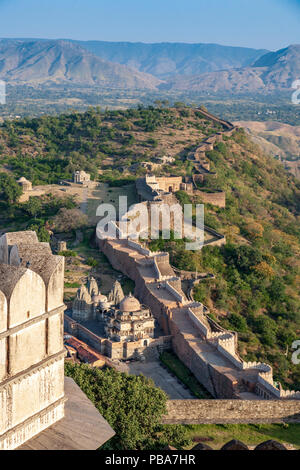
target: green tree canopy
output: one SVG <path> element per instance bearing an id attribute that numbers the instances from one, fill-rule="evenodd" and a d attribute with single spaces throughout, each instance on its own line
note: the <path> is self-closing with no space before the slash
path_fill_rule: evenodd
<path id="1" fill-rule="evenodd" d="M 179 426 L 174 429 L 161 425 L 161 419 L 166 410 L 166 404 L 167 396 L 163 391 L 155 386 L 153 381 L 141 375 L 137 376 L 118 372 L 113 369 L 96 369 L 84 364 L 78 365 L 68 362 L 65 366 L 66 375 L 71 376 L 83 391 L 94 404 L 102 415 L 109 423 L 117 434 L 102 448 L 109 449 L 132 450 L 160 448 L 169 443 L 175 444 L 179 446 L 184 444 L 187 439 L 183 427 Z"/>
<path id="2" fill-rule="evenodd" d="M 12 176 L 4 173 L 0 175 L 0 199 L 4 200 L 5 201 L 10 205 L 18 201 L 18 200 L 22 193 L 22 189 Z"/>

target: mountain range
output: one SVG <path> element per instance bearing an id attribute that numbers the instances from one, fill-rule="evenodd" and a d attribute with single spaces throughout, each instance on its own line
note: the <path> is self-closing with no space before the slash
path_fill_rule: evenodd
<path id="1" fill-rule="evenodd" d="M 292 88 L 292 82 L 300 78 L 300 45 L 292 45 L 288 47 L 275 52 L 270 52 L 264 55 L 254 62 L 252 66 L 225 70 L 188 77 L 175 77 L 166 83 L 160 86 L 166 89 L 172 89 L 183 90 L 187 89 L 195 91 L 218 92 L 245 93 L 285 91 Z"/>
<path id="2" fill-rule="evenodd" d="M 98 41 L 83 41 L 35 39 L 0 39 L 0 78 L 10 83 L 41 84 L 52 82 L 88 86 L 94 85 L 112 88 L 139 90 L 193 91 L 203 93 L 268 93 L 291 90 L 292 82 L 300 78 L 300 45 L 293 45 L 275 52 L 238 47 L 223 46 L 212 44 L 159 43 L 155 44 L 131 43 L 117 43 Z"/>
<path id="3" fill-rule="evenodd" d="M 0 44 L 0 78 L 9 82 L 28 83 L 61 82 L 68 82 L 76 84 L 97 85 L 108 87 L 139 89 L 153 89 L 160 84 L 160 80 L 153 76 L 131 69 L 124 65 L 109 62 L 91 53 L 79 45 L 69 41 L 59 40 L 36 40 L 26 41 L 1 39 Z"/>
<path id="4" fill-rule="evenodd" d="M 160 79 L 165 80 L 176 75 L 193 75 L 247 66 L 269 51 L 263 49 L 259 50 L 249 48 L 225 46 L 214 44 L 161 43 L 148 44 L 142 43 L 116 42 L 92 41 L 80 41 L 79 44 L 94 54 L 106 60 L 116 63 L 120 63 L 138 70 L 155 76 Z"/>

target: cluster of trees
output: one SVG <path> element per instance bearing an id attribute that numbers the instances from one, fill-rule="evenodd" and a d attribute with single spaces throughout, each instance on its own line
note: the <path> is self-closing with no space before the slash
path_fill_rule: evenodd
<path id="1" fill-rule="evenodd" d="M 128 167 L 135 162 L 151 158 L 151 153 L 145 156 L 145 147 L 151 151 L 155 151 L 159 144 L 159 140 L 154 136 L 148 134 L 166 126 L 175 130 L 190 127 L 206 135 L 217 130 L 206 125 L 200 112 L 186 107 L 182 104 L 177 108 L 167 108 L 159 102 L 157 106 L 139 107 L 125 110 L 109 111 L 102 111 L 98 108 L 91 108 L 84 113 L 73 112 L 56 116 L 47 116 L 31 119 L 27 117 L 14 121 L 5 121 L 0 128 L 0 135 L 1 145 L 0 150 L 1 162 L 9 167 L 16 178 L 24 176 L 35 184 L 53 184 L 63 179 L 70 179 L 73 171 L 80 168 L 90 173 L 93 180 L 99 178 L 98 171 L 104 159 L 110 157 L 114 161 L 107 170 L 116 170 L 123 166 Z M 140 136 L 145 134 L 144 139 L 138 141 L 132 131 L 138 132 Z"/>
<path id="2" fill-rule="evenodd" d="M 46 242 L 50 242 L 50 228 L 60 231 L 72 231 L 86 226 L 88 221 L 86 216 L 76 208 L 77 204 L 73 196 L 57 197 L 51 194 L 47 194 L 42 196 L 30 196 L 27 202 L 21 203 L 17 203 L 22 191 L 21 187 L 16 182 L 14 178 L 7 174 L 3 174 L 3 178 L 0 174 L 0 193 L 1 203 L 3 207 L 2 223 L 5 227 L 10 226 L 16 230 L 25 229 L 36 231 L 40 241 Z"/>
<path id="3" fill-rule="evenodd" d="M 65 373 L 75 381 L 115 431 L 116 435 L 101 447 L 102 450 L 140 450 L 163 449 L 168 445 L 172 445 L 178 448 L 188 445 L 189 441 L 185 427 L 179 425 L 171 426 L 161 424 L 162 418 L 166 411 L 167 396 L 161 389 L 156 387 L 153 381 L 142 375 L 136 376 L 118 372 L 113 369 L 106 368 L 102 370 L 85 365 L 79 365 L 68 362 L 65 365 Z"/>
<path id="4" fill-rule="evenodd" d="M 20 197 L 22 193 L 22 189 L 13 176 L 10 175 L 5 173 L 1 173 L 0 176 L 0 199 L 10 205 L 17 202 Z"/>

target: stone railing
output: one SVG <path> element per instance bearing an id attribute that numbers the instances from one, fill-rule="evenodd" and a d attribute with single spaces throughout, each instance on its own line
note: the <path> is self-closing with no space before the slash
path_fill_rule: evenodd
<path id="1" fill-rule="evenodd" d="M 190 319 L 196 328 L 200 330 L 201 334 L 206 338 L 210 338 L 211 332 L 209 328 L 205 325 L 203 321 L 201 321 L 201 313 L 200 315 L 196 315 L 191 309 L 192 308 L 188 308 L 187 312 Z"/>
<path id="2" fill-rule="evenodd" d="M 180 294 L 167 280 L 165 283 L 165 285 L 167 290 L 174 296 L 176 300 L 182 304 L 185 304 L 186 302 L 186 301 L 185 297 Z M 179 278 L 175 278 L 178 280 L 179 280 Z"/>

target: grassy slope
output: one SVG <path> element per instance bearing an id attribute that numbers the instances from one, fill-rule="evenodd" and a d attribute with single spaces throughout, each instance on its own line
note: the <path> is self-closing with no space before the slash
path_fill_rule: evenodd
<path id="1" fill-rule="evenodd" d="M 160 355 L 160 359 L 163 364 L 184 383 L 195 396 L 196 398 L 201 399 L 207 399 L 212 397 L 197 380 L 187 367 L 178 359 L 176 355 L 170 352 L 165 351 Z"/>
<path id="2" fill-rule="evenodd" d="M 204 442 L 214 449 L 219 449 L 226 443 L 233 439 L 239 440 L 250 446 L 255 446 L 267 440 L 272 439 L 282 442 L 284 444 L 289 444 L 296 449 L 300 449 L 300 441 L 299 424 L 272 424 L 257 425 L 237 424 L 227 424 L 225 425 L 190 425 L 186 426 L 190 438 L 195 442 Z"/>

